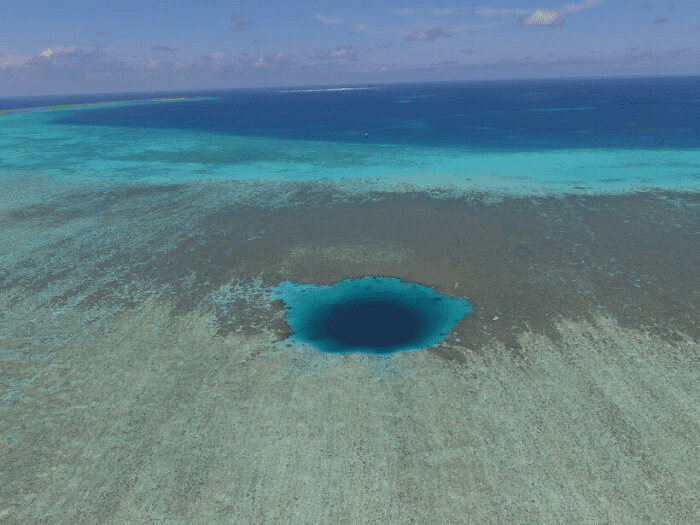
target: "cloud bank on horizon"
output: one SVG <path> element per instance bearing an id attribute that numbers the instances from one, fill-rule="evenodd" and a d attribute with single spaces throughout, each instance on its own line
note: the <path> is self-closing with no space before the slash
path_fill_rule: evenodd
<path id="1" fill-rule="evenodd" d="M 284 1 L 166 0 L 145 2 L 85 0 L 29 0 L 16 6 L 3 7 L 0 19 L 0 96 L 110 92 L 166 91 L 275 86 L 314 86 L 390 82 L 516 78 L 699 74 L 700 4 L 695 0 L 668 0 L 660 4 L 643 1 L 582 0 L 572 3 L 514 0 L 494 0 L 485 5 L 469 6 L 432 0 L 405 7 L 369 0 L 358 2 L 311 0 Z"/>

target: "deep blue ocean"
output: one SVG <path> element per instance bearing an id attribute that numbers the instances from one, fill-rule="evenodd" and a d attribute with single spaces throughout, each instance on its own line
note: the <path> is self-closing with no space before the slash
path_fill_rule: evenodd
<path id="1" fill-rule="evenodd" d="M 53 176 L 71 178 L 169 181 L 228 179 L 297 180 L 353 178 L 427 186 L 449 185 L 464 188 L 473 185 L 519 191 L 628 191 L 633 188 L 650 187 L 695 190 L 700 184 L 700 77 L 663 77 L 651 78 L 549 79 L 415 83 L 322 87 L 238 89 L 206 91 L 93 94 L 0 99 L 0 111 L 44 106 L 45 110 L 0 115 L 0 173 L 52 171 Z M 184 97 L 184 100 L 153 101 L 162 97 Z M 125 100 L 134 102 L 110 106 L 109 102 Z"/>

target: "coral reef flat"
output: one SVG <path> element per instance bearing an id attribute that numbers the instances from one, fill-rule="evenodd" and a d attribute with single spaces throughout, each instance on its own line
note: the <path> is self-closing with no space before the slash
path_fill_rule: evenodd
<path id="1" fill-rule="evenodd" d="M 54 188 L 38 177 L 0 182 L 0 517 L 1 523 L 466 523 L 695 523 L 699 519 L 700 342 L 700 194 L 649 191 L 617 195 L 516 196 L 496 199 L 477 191 L 460 195 L 403 188 L 394 191 L 355 193 L 332 182 L 268 183 L 213 181 L 171 185 L 81 183 Z M 308 345 L 288 345 L 283 303 L 266 299 L 267 290 L 286 280 L 324 286 L 369 275 L 391 277 L 433 288 L 437 294 L 468 299 L 473 308 L 437 346 L 383 357 L 354 354 L 328 355 Z"/>

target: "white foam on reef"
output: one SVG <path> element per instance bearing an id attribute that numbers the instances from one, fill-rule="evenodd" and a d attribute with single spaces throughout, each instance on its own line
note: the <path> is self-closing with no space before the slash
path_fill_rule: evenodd
<path id="1" fill-rule="evenodd" d="M 289 93 L 310 92 L 325 92 L 342 91 L 363 90 L 376 89 L 374 88 L 356 88 L 345 87 L 343 88 L 326 88 L 310 89 L 288 90 L 280 90 L 279 93 Z"/>

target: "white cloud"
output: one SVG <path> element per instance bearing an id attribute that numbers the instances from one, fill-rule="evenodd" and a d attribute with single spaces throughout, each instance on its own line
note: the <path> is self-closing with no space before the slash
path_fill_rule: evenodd
<path id="1" fill-rule="evenodd" d="M 257 68 L 271 68 L 288 65 L 292 63 L 292 56 L 283 52 L 279 52 L 277 53 L 269 54 L 255 60 L 245 61 L 241 61 L 242 64 L 251 64 Z"/>
<path id="2" fill-rule="evenodd" d="M 406 37 L 405 40 L 411 41 L 432 42 L 441 37 L 451 37 L 452 35 L 443 31 L 441 28 L 433 28 L 423 33 L 414 33 Z"/>
<path id="3" fill-rule="evenodd" d="M 18 66 L 24 63 L 33 58 L 33 55 L 22 55 L 11 50 L 6 51 L 0 51 L 0 68 L 5 68 L 11 66 Z"/>
<path id="4" fill-rule="evenodd" d="M 518 21 L 519 25 L 524 26 L 548 27 L 553 28 L 563 26 L 564 20 L 557 11 L 549 10 L 543 10 L 537 9 L 527 18 L 519 17 Z"/>
<path id="5" fill-rule="evenodd" d="M 151 51 L 158 52 L 173 52 L 177 51 L 177 49 L 171 46 L 157 45 L 155 45 L 151 47 Z"/>
<path id="6" fill-rule="evenodd" d="M 319 57 L 323 59 L 333 60 L 337 60 L 347 58 L 351 58 L 356 61 L 356 56 L 357 52 L 354 48 L 350 46 L 344 47 L 339 47 L 335 50 L 327 53 Z"/>
<path id="7" fill-rule="evenodd" d="M 55 53 L 60 53 L 71 52 L 75 50 L 76 46 L 53 46 L 48 48 L 39 54 L 43 56 L 49 57 Z"/>
<path id="8" fill-rule="evenodd" d="M 577 12 L 581 10 L 593 7 L 603 2 L 605 0 L 585 0 L 584 2 L 576 4 L 565 4 L 562 10 L 569 12 Z"/>
<path id="9" fill-rule="evenodd" d="M 12 51 L 0 52 L 0 68 L 4 68 L 14 66 L 21 66 L 36 58 L 43 58 L 55 60 L 59 55 L 67 53 L 75 52 L 76 46 L 51 46 L 38 53 L 35 55 L 21 55 Z"/>
<path id="10" fill-rule="evenodd" d="M 338 18 L 330 16 L 323 15 L 322 13 L 315 13 L 315 18 L 325 24 L 333 24 L 341 22 L 342 20 Z"/>
<path id="11" fill-rule="evenodd" d="M 121 60 L 125 62 L 142 62 L 146 60 L 144 57 L 130 57 L 126 56 L 128 57 L 122 57 Z"/>

